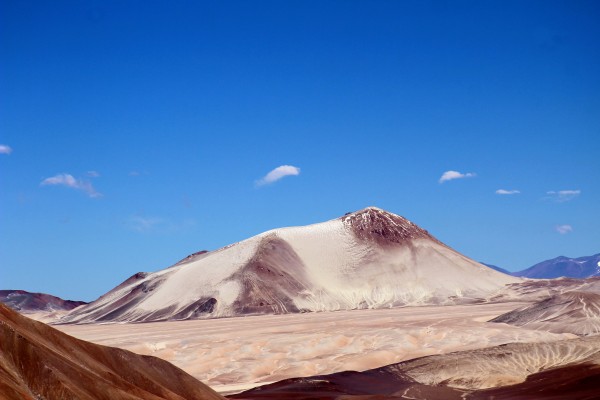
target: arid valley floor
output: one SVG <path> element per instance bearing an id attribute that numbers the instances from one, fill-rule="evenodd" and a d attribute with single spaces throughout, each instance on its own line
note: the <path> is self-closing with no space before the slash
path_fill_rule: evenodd
<path id="1" fill-rule="evenodd" d="M 250 400 L 514 399 L 600 399 L 600 277 L 543 279 L 526 279 L 499 272 L 474 261 L 438 241 L 426 231 L 401 216 L 371 207 L 311 226 L 276 229 L 211 252 L 196 252 L 170 267 L 152 273 L 138 272 L 91 303 L 78 304 L 38 293 L 3 291 L 4 301 L 24 314 L 52 325 L 31 321 L 2 306 L 0 362 L 0 395 L 4 385 L 16 394 L 8 399 L 118 399 L 135 400 L 228 398 Z M 588 257 L 600 266 L 600 255 Z"/>
<path id="2" fill-rule="evenodd" d="M 573 334 L 557 334 L 485 321 L 524 305 L 523 303 L 508 302 L 495 304 L 409 307 L 389 309 L 240 317 L 219 319 L 126 324 L 56 325 L 58 329 L 75 337 L 96 343 L 126 349 L 141 354 L 157 356 L 174 364 L 223 394 L 229 394 L 256 386 L 289 378 L 325 374 L 350 370 L 361 371 L 423 356 L 477 349 L 513 342 L 542 342 L 573 338 Z"/>

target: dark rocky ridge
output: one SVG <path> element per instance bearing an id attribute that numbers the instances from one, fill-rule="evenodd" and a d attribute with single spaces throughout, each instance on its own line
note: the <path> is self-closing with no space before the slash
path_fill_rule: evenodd
<path id="1" fill-rule="evenodd" d="M 15 310 L 22 312 L 49 311 L 66 311 L 71 310 L 81 305 L 88 304 L 82 301 L 64 300 L 58 297 L 49 294 L 28 292 L 23 290 L 0 290 L 0 303 L 3 303 Z"/>

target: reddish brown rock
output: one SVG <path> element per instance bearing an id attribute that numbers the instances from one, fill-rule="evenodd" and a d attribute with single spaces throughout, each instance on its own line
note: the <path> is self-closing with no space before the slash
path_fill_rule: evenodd
<path id="1" fill-rule="evenodd" d="M 31 320 L 0 304 L 0 397 L 4 400 L 69 400 L 73 399 L 90 400 L 160 400 L 218 400 L 223 398 L 206 386 L 180 369 L 158 358 L 138 355 L 128 351 L 94 344 L 73 338 L 45 324 Z"/>
<path id="2" fill-rule="evenodd" d="M 390 213 L 375 207 L 369 207 L 362 210 L 344 215 L 341 219 L 346 226 L 350 227 L 356 237 L 360 240 L 370 242 L 374 242 L 380 245 L 404 245 L 415 239 L 429 239 L 437 243 L 441 243 L 426 231 L 404 217 Z"/>
<path id="3" fill-rule="evenodd" d="M 3 303 L 15 310 L 22 312 L 49 311 L 66 311 L 71 310 L 81 305 L 88 304 L 82 301 L 64 300 L 58 297 L 42 293 L 34 293 L 21 290 L 0 290 L 0 303 Z"/>

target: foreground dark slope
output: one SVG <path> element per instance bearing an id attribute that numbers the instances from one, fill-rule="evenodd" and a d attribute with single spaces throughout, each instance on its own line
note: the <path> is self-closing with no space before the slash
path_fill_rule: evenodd
<path id="1" fill-rule="evenodd" d="M 600 336 L 585 338 L 546 343 L 516 343 L 475 350 L 425 357 L 362 372 L 351 371 L 313 377 L 288 379 L 231 396 L 232 399 L 246 400 L 286 399 L 293 400 L 359 400 L 412 399 L 444 400 L 459 399 L 552 399 L 557 400 L 600 399 Z"/>
<path id="2" fill-rule="evenodd" d="M 76 339 L 44 324 L 24 317 L 0 303 L 0 398 L 4 400 L 54 400 L 87 399 L 126 400 L 195 400 L 215 400 L 224 399 L 206 386 L 180 369 L 158 358 L 138 355 L 124 350 L 94 344 Z"/>

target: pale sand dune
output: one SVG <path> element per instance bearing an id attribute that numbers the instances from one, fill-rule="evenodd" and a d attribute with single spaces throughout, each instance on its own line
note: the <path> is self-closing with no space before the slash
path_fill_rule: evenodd
<path id="1" fill-rule="evenodd" d="M 511 342 L 534 342 L 551 341 L 574 337 L 569 334 L 555 334 L 488 322 L 484 322 L 525 304 L 515 302 L 498 304 L 412 307 L 390 309 L 343 311 L 336 312 L 256 316 L 206 320 L 128 324 L 59 325 L 58 329 L 79 338 L 102 344 L 119 347 L 139 353 L 157 356 L 171 362 L 218 391 L 225 393 L 287 378 L 331 373 L 346 370 L 366 370 L 422 356 L 475 349 Z"/>

